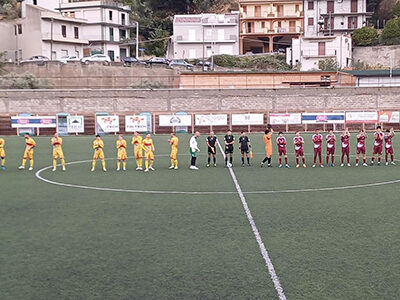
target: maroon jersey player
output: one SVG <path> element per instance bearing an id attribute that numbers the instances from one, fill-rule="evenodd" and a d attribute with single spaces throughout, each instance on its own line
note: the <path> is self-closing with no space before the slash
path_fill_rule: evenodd
<path id="1" fill-rule="evenodd" d="M 374 145 L 373 152 L 371 160 L 371 165 L 373 165 L 374 164 L 375 156 L 378 155 L 378 165 L 380 165 L 383 148 L 384 136 L 384 134 L 381 129 L 381 126 L 377 126 L 376 132 L 374 134 Z"/>
<path id="2" fill-rule="evenodd" d="M 286 168 L 290 168 L 289 164 L 288 163 L 288 159 L 287 155 L 286 144 L 287 144 L 286 139 L 283 135 L 283 132 L 279 132 L 278 136 L 276 140 L 277 145 L 278 149 L 279 161 L 279 168 L 282 168 L 282 156 L 284 156 L 285 162 L 285 166 Z"/>
<path id="3" fill-rule="evenodd" d="M 350 161 L 350 134 L 348 128 L 346 128 L 343 132 L 341 136 L 342 151 L 341 156 L 341 165 L 343 168 L 344 164 L 344 158 L 346 155 L 347 161 L 347 166 L 349 167 L 351 166 Z"/>
<path id="4" fill-rule="evenodd" d="M 390 164 L 389 163 L 388 160 L 388 156 L 390 153 L 391 163 L 393 165 L 395 165 L 394 159 L 394 155 L 392 141 L 393 136 L 395 135 L 394 132 L 393 128 L 389 129 L 386 130 L 386 133 L 384 137 L 385 145 L 385 155 L 386 165 Z"/>
<path id="5" fill-rule="evenodd" d="M 296 168 L 299 168 L 300 164 L 299 163 L 299 157 L 303 158 L 302 159 L 302 164 L 305 169 L 306 167 L 306 165 L 305 160 L 303 147 L 304 141 L 303 137 L 300 136 L 300 132 L 298 131 L 296 131 L 295 136 L 293 139 L 294 147 L 295 147 L 296 163 Z"/>
<path id="6" fill-rule="evenodd" d="M 327 149 L 326 150 L 326 166 L 329 166 L 329 157 L 331 157 L 331 164 L 332 168 L 334 166 L 335 152 L 336 137 L 332 130 L 329 130 L 329 132 L 326 136 Z"/>
<path id="7" fill-rule="evenodd" d="M 323 137 L 320 133 L 319 129 L 316 129 L 315 133 L 312 137 L 312 140 L 314 144 L 314 162 L 312 167 L 315 168 L 316 164 L 317 158 L 319 158 L 320 167 L 322 168 L 324 167 L 322 164 L 322 149 Z"/>
<path id="8" fill-rule="evenodd" d="M 356 167 L 358 166 L 359 162 L 359 157 L 361 153 L 363 157 L 363 166 L 368 166 L 366 162 L 366 143 L 367 135 L 364 129 L 361 129 L 358 135 L 357 134 L 357 139 L 356 158 Z"/>

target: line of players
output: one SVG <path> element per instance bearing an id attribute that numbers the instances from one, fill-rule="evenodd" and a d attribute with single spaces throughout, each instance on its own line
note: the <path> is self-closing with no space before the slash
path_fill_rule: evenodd
<path id="1" fill-rule="evenodd" d="M 131 143 L 133 145 L 136 162 L 136 170 L 143 170 L 143 153 L 144 151 L 145 166 L 144 171 L 154 170 L 154 144 L 149 133 L 144 139 L 135 131 Z M 389 154 L 391 164 L 395 166 L 392 140 L 394 133 L 393 128 L 383 133 L 379 125 L 374 134 L 374 147 L 370 165 L 374 165 L 375 157 L 378 156 L 378 166 L 381 162 L 383 147 L 385 145 L 385 157 L 386 165 L 389 165 Z M 56 171 L 57 161 L 59 158 L 64 172 L 66 169 L 62 146 L 63 140 L 56 132 L 50 141 L 53 148 L 53 171 Z M 336 136 L 331 129 L 325 137 L 326 145 L 326 166 L 335 166 Z M 117 171 L 122 170 L 126 171 L 127 149 L 127 142 L 120 134 L 116 142 L 117 154 Z M 19 169 L 25 169 L 26 161 L 30 161 L 29 170 L 33 170 L 34 161 L 33 156 L 36 143 L 29 134 L 25 134 L 25 142 L 26 146 L 23 157 L 22 163 Z M 106 166 L 104 152 L 104 143 L 98 134 L 93 142 L 94 153 L 91 172 L 95 170 L 97 159 L 101 160 L 103 171 L 106 171 Z M 238 142 L 241 153 L 242 166 L 245 166 L 245 156 L 249 167 L 252 156 L 251 143 L 245 132 L 242 132 Z M 312 167 L 316 167 L 318 159 L 320 167 L 324 167 L 322 160 L 322 147 L 324 139 L 318 128 L 312 138 L 314 149 L 314 159 Z M 232 167 L 235 139 L 230 129 L 224 137 L 225 166 Z M 341 166 L 345 166 L 345 157 L 350 168 L 350 131 L 346 128 L 340 136 L 341 146 Z M 293 138 L 296 160 L 296 167 L 300 168 L 300 158 L 305 169 L 306 165 L 303 147 L 305 141 L 298 130 Z M 356 161 L 358 167 L 360 154 L 362 155 L 363 166 L 367 166 L 365 145 L 367 137 L 365 130 L 361 130 L 357 136 Z M 206 140 L 208 151 L 207 167 L 211 166 L 211 157 L 216 168 L 216 156 L 218 141 L 215 135 L 212 131 Z M 279 162 L 279 167 L 282 168 L 282 156 L 285 161 L 285 167 L 289 168 L 287 152 L 287 142 L 282 132 L 279 132 L 276 142 L 278 148 Z M 168 169 L 178 169 L 178 150 L 179 138 L 172 132 L 171 137 L 168 141 L 171 146 L 171 165 Z M 269 127 L 264 134 L 266 157 L 261 163 L 262 168 L 267 161 L 269 167 L 271 166 L 272 146 L 272 139 L 273 129 Z M 197 140 L 201 135 L 197 131 L 190 140 L 191 169 L 197 170 L 196 164 L 197 152 L 200 151 Z M 0 138 L 0 149 L 1 169 L 5 171 L 5 160 L 4 139 Z"/>

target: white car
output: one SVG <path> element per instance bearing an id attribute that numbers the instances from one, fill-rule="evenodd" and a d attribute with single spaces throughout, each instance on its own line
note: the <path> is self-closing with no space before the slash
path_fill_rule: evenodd
<path id="1" fill-rule="evenodd" d="M 65 55 L 67 56 L 62 56 L 59 60 L 60 62 L 65 64 L 69 62 L 71 62 L 80 61 L 79 57 L 75 56 Z"/>
<path id="2" fill-rule="evenodd" d="M 111 59 L 108 55 L 102 54 L 96 54 L 89 57 L 86 57 L 82 58 L 81 62 L 87 64 L 90 62 L 102 62 L 106 64 L 107 64 L 111 63 Z"/>
<path id="3" fill-rule="evenodd" d="M 38 56 L 33 56 L 27 59 L 19 61 L 21 62 L 19 63 L 34 62 L 42 62 L 49 61 L 49 58 L 41 55 L 36 55 Z"/>

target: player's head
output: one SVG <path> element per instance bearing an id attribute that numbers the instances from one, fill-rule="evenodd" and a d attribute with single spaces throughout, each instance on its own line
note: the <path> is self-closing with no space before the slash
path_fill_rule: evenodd
<path id="1" fill-rule="evenodd" d="M 270 129 L 268 127 L 265 131 L 265 134 L 269 134 L 270 133 Z"/>
<path id="2" fill-rule="evenodd" d="M 146 134 L 146 138 L 151 138 L 151 134 Z"/>
<path id="3" fill-rule="evenodd" d="M 227 135 L 231 135 L 232 133 L 231 129 L 230 131 L 229 129 L 227 132 Z"/>
<path id="4" fill-rule="evenodd" d="M 214 132 L 212 130 L 210 133 L 211 138 L 212 137 L 214 137 Z"/>
<path id="5" fill-rule="evenodd" d="M 27 138 L 31 137 L 30 136 L 30 134 L 29 133 L 25 133 L 24 137 Z"/>
<path id="6" fill-rule="evenodd" d="M 329 134 L 333 134 L 333 130 L 331 129 L 327 132 L 329 132 Z"/>
<path id="7" fill-rule="evenodd" d="M 365 129 L 359 129 L 361 130 L 358 132 L 363 133 L 365 132 Z"/>
<path id="8" fill-rule="evenodd" d="M 320 133 L 320 129 L 317 128 L 315 131 L 316 134 L 319 134 Z"/>
<path id="9" fill-rule="evenodd" d="M 118 138 L 120 140 L 124 139 L 123 138 L 123 135 L 119 135 Z"/>
<path id="10" fill-rule="evenodd" d="M 136 131 L 134 131 L 133 135 L 136 137 L 140 134 Z"/>
<path id="11" fill-rule="evenodd" d="M 175 133 L 173 132 L 171 132 L 170 136 L 173 137 L 175 137 Z"/>
<path id="12" fill-rule="evenodd" d="M 381 126 L 379 124 L 376 128 L 376 129 L 379 133 L 381 130 Z"/>
<path id="13" fill-rule="evenodd" d="M 200 136 L 200 132 L 198 130 L 197 132 L 196 130 L 195 135 L 196 138 Z"/>
<path id="14" fill-rule="evenodd" d="M 96 135 L 96 139 L 99 140 L 100 140 L 100 135 Z"/>
<path id="15" fill-rule="evenodd" d="M 54 137 L 57 138 L 58 138 L 58 133 L 56 133 L 58 132 L 54 133 Z"/>
<path id="16" fill-rule="evenodd" d="M 277 134 L 281 137 L 283 136 L 283 132 L 281 131 Z"/>
<path id="17" fill-rule="evenodd" d="M 246 134 L 246 132 L 242 131 L 241 134 L 243 136 L 247 135 Z"/>
<path id="18" fill-rule="evenodd" d="M 386 133 L 390 134 L 388 133 L 390 133 L 390 129 L 386 129 Z"/>
<path id="19" fill-rule="evenodd" d="M 295 134 L 296 136 L 300 136 L 300 131 L 296 131 Z"/>

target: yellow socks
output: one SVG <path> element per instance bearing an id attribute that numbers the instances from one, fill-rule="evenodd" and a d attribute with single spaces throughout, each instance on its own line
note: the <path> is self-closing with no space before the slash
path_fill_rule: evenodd
<path id="1" fill-rule="evenodd" d="M 175 162 L 175 167 L 178 167 L 178 160 L 173 161 Z"/>
<path id="2" fill-rule="evenodd" d="M 96 160 L 93 160 L 92 165 L 92 169 L 95 169 L 96 164 Z"/>
<path id="3" fill-rule="evenodd" d="M 154 162 L 152 159 L 150 162 L 150 167 L 152 167 Z"/>
<path id="4" fill-rule="evenodd" d="M 105 160 L 102 160 L 102 165 L 104 171 L 106 168 Z"/>
<path id="5" fill-rule="evenodd" d="M 30 167 L 33 168 L 34 162 L 34 161 L 32 158 L 30 161 Z"/>
<path id="6" fill-rule="evenodd" d="M 53 168 L 56 168 L 57 160 L 55 159 L 53 159 Z"/>
<path id="7" fill-rule="evenodd" d="M 171 159 L 171 166 L 175 166 L 175 160 Z"/>
<path id="8" fill-rule="evenodd" d="M 26 164 L 26 159 L 23 159 L 22 162 L 22 166 L 25 166 Z"/>
<path id="9" fill-rule="evenodd" d="M 121 165 L 120 161 L 117 161 L 117 169 L 120 169 L 120 163 Z"/>
<path id="10" fill-rule="evenodd" d="M 146 159 L 145 164 L 146 169 L 148 169 L 149 165 L 148 159 L 147 161 Z"/>
<path id="11" fill-rule="evenodd" d="M 5 158 L 3 158 L 2 157 L 1 166 L 5 166 Z"/>
<path id="12" fill-rule="evenodd" d="M 126 169 L 126 161 L 123 161 L 123 168 Z"/>
<path id="13" fill-rule="evenodd" d="M 65 159 L 61 159 L 61 162 L 62 166 L 65 166 Z"/>

